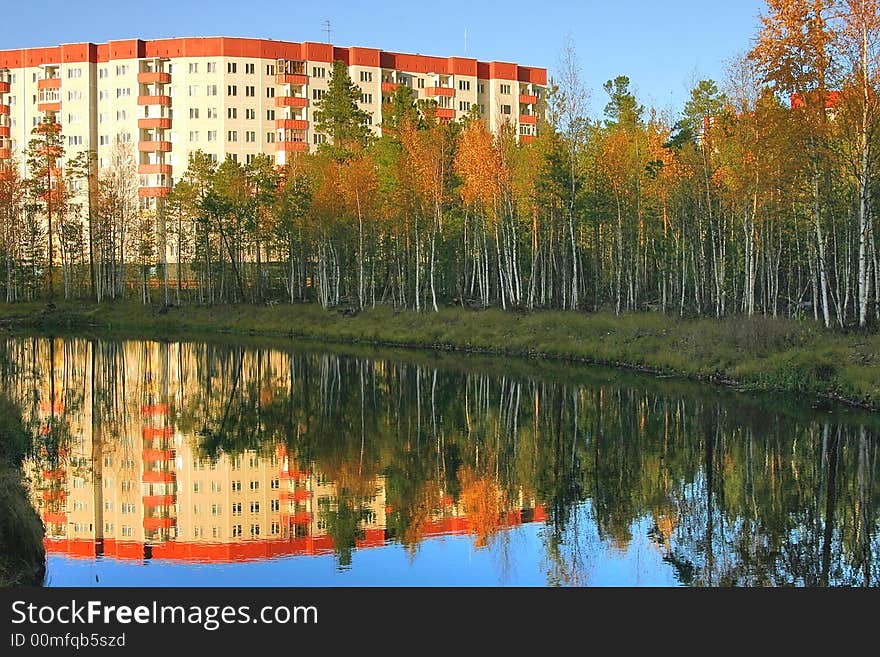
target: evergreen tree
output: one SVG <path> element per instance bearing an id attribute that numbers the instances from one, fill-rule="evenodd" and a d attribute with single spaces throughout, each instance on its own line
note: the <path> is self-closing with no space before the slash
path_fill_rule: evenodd
<path id="1" fill-rule="evenodd" d="M 337 60 L 333 64 L 331 76 L 327 92 L 319 102 L 314 115 L 316 129 L 330 137 L 333 143 L 329 147 L 337 158 L 343 158 L 353 150 L 366 145 L 370 140 L 371 132 L 367 124 L 369 114 L 358 107 L 362 89 L 351 81 L 345 63 Z"/>

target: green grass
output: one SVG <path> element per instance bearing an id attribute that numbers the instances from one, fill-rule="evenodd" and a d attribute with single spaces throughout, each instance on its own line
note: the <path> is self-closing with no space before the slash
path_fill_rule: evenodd
<path id="1" fill-rule="evenodd" d="M 22 459 L 30 446 L 30 437 L 21 425 L 21 411 L 5 398 L 0 397 L 0 587 L 41 584 L 45 575 L 45 551 L 43 543 L 44 527 L 28 499 L 20 468 Z"/>
<path id="2" fill-rule="evenodd" d="M 748 389 L 797 392 L 839 400 L 873 410 L 880 410 L 880 334 L 830 332 L 809 321 L 764 318 L 680 319 L 656 313 L 622 315 L 551 312 L 519 313 L 496 310 L 475 311 L 449 307 L 436 314 L 376 308 L 351 316 L 309 305 L 184 307 L 163 309 L 131 303 L 118 304 L 60 303 L 51 311 L 43 304 L 0 305 L 0 326 L 10 330 L 28 328 L 43 331 L 166 339 L 204 337 L 212 335 L 291 337 L 334 343 L 365 344 L 558 359 L 597 363 L 726 384 Z"/>

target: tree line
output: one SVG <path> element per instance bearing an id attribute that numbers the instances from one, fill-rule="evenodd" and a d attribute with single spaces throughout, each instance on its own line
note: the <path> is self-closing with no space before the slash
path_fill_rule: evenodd
<path id="1" fill-rule="evenodd" d="M 54 295 L 56 278 L 65 298 L 119 299 L 132 296 L 148 304 L 313 302 L 353 310 L 384 304 L 417 310 L 436 310 L 442 305 L 619 312 L 653 310 L 686 315 L 811 316 L 827 326 L 866 325 L 880 318 L 880 271 L 874 226 L 877 183 L 880 11 L 871 0 L 769 0 L 753 48 L 730 63 L 724 81 L 700 80 L 677 116 L 642 106 L 624 75 L 602 86 L 607 102 L 601 117 L 589 116 L 588 95 L 574 48 L 567 45 L 541 105 L 537 138 L 525 144 L 508 123 L 493 134 L 475 110 L 461 121 L 438 121 L 433 103 L 416 100 L 413 90 L 401 84 L 383 108 L 382 137 L 373 136 L 357 103 L 361 92 L 341 62 L 334 63 L 329 90 L 313 114 L 314 128 L 331 138 L 313 154 L 295 152 L 281 168 L 266 154 L 243 164 L 230 157 L 218 165 L 205 153 L 195 151 L 167 198 L 148 211 L 138 207 L 136 166 L 130 145 L 117 145 L 109 167 L 99 170 L 87 153 L 63 164 L 63 138 L 55 123 L 38 125 L 27 153 L 27 176 L 8 166 L 0 179 L 0 206 L 4 228 L 0 245 L 0 282 L 8 302 Z"/>

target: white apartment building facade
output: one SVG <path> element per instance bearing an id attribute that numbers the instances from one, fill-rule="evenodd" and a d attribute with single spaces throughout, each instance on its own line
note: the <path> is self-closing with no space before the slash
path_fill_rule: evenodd
<path id="1" fill-rule="evenodd" d="M 83 151 L 95 151 L 100 169 L 109 165 L 117 144 L 127 145 L 136 159 L 142 207 L 149 208 L 168 193 L 176 180 L 185 172 L 191 152 L 202 150 L 219 163 L 228 155 L 244 164 L 260 153 L 272 154 L 281 166 L 295 153 L 314 151 L 327 137 L 314 130 L 313 111 L 327 89 L 333 61 L 344 61 L 352 81 L 361 88 L 360 107 L 370 115 L 369 124 L 376 135 L 380 134 L 384 108 L 400 84 L 411 87 L 419 99 L 436 99 L 440 120 L 460 119 L 476 105 L 492 131 L 509 121 L 524 142 L 536 137 L 538 106 L 546 91 L 546 69 L 457 57 L 448 58 L 387 52 L 376 49 L 229 37 L 198 37 L 147 41 L 138 39 L 0 51 L 0 160 L 13 160 L 24 166 L 24 154 L 34 127 L 46 120 L 60 125 L 67 161 Z"/>

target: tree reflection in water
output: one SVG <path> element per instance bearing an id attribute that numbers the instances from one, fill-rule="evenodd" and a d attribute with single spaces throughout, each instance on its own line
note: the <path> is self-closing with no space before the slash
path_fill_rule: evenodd
<path id="1" fill-rule="evenodd" d="M 427 535 L 469 532 L 476 548 L 496 548 L 502 573 L 510 568 L 518 550 L 506 528 L 537 520 L 543 524 L 539 532 L 546 582 L 551 585 L 589 585 L 597 554 L 625 553 L 635 539 L 649 540 L 680 583 L 695 586 L 878 585 L 878 472 L 877 419 L 853 412 L 820 412 L 781 398 L 760 398 L 578 366 L 517 363 L 420 355 L 348 354 L 206 343 L 122 342 L 78 339 L 6 338 L 0 356 L 3 391 L 21 403 L 36 443 L 30 470 L 35 501 L 50 534 L 67 541 L 89 535 L 104 550 L 142 541 L 155 556 L 165 544 L 187 545 L 201 540 L 247 550 L 246 542 L 305 541 L 303 550 L 334 549 L 339 568 L 351 567 L 353 550 L 378 543 L 397 542 L 415 556 Z M 222 519 L 211 535 L 180 509 L 199 506 L 194 493 L 200 464 L 219 469 L 217 488 L 240 485 L 236 463 L 249 458 L 266 483 L 251 484 L 251 513 L 265 522 L 255 530 L 244 509 L 214 509 Z M 81 524 L 74 522 L 76 486 L 90 486 L 93 514 Z M 122 536 L 117 511 L 120 506 L 144 517 Z M 121 476 L 119 467 L 130 467 L 139 480 Z"/>

